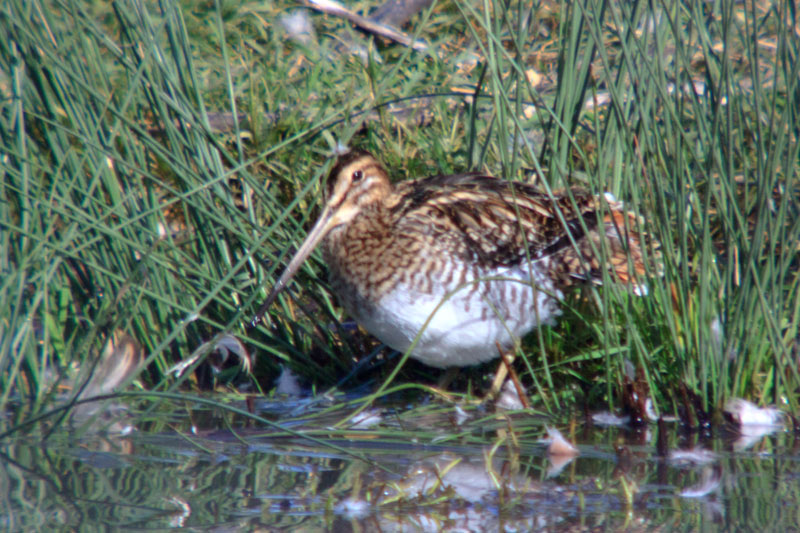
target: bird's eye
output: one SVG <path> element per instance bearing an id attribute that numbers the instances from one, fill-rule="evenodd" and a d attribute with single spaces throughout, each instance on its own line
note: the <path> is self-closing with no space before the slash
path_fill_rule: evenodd
<path id="1" fill-rule="evenodd" d="M 356 182 L 360 181 L 363 177 L 363 171 L 361 170 L 355 170 L 352 175 L 352 182 Z"/>

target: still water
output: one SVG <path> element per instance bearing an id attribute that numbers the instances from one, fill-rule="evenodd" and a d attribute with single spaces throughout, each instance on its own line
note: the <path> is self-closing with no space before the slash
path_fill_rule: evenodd
<path id="1" fill-rule="evenodd" d="M 101 529 L 235 531 L 797 531 L 800 518 L 800 442 L 791 431 L 782 429 L 749 436 L 722 427 L 706 435 L 682 431 L 678 423 L 653 424 L 638 430 L 587 423 L 583 418 L 566 416 L 559 420 L 528 413 L 489 412 L 477 406 L 460 406 L 434 401 L 420 407 L 374 407 L 343 423 L 355 409 L 352 404 L 254 401 L 229 404 L 260 416 L 264 423 L 191 401 L 172 406 L 169 416 L 146 411 L 134 418 L 130 412 L 104 428 L 95 425 L 83 433 L 68 426 L 48 434 L 4 439 L 0 453 L 0 528 L 13 531 Z M 578 455 L 549 453 L 544 438 L 554 426 L 578 447 Z"/>

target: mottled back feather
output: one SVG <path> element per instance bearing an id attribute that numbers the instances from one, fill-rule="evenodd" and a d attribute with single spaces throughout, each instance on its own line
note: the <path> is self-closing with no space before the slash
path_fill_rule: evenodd
<path id="1" fill-rule="evenodd" d="M 345 227 L 333 229 L 325 240 L 326 259 L 340 274 L 356 273 L 378 292 L 384 292 L 399 282 L 408 282 L 408 271 L 436 272 L 446 260 L 462 264 L 475 272 L 489 272 L 539 261 L 547 264 L 548 275 L 560 289 L 582 280 L 602 281 L 604 268 L 619 281 L 635 283 L 646 271 L 642 250 L 646 237 L 639 233 L 640 221 L 615 200 L 607 201 L 580 189 L 550 195 L 527 184 L 499 179 L 480 173 L 452 174 L 402 182 L 385 187 L 388 195 L 367 203 L 353 199 L 360 207 L 358 216 Z M 341 159 L 331 174 L 331 181 L 354 179 L 357 172 L 370 172 L 376 183 L 388 184 L 388 176 L 369 153 L 358 152 Z M 327 188 L 329 196 L 338 185 L 329 183 Z"/>
<path id="2" fill-rule="evenodd" d="M 437 237 L 444 236 L 455 230 L 464 240 L 453 252 L 459 259 L 476 262 L 487 268 L 518 265 L 523 261 L 557 253 L 561 247 L 570 245 L 569 239 L 563 239 L 565 228 L 558 216 L 559 211 L 566 221 L 566 225 L 576 241 L 582 237 L 583 230 L 568 196 L 558 194 L 552 198 L 529 185 L 502 180 L 478 173 L 434 177 L 397 184 L 396 193 L 406 199 L 397 204 L 391 212 L 399 230 L 425 226 L 428 232 Z M 572 194 L 588 229 L 597 226 L 597 218 L 592 216 L 593 200 L 591 196 L 576 189 Z"/>

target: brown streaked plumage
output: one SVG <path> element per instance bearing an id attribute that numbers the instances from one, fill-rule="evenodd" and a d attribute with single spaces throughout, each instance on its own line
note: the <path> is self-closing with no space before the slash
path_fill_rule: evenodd
<path id="1" fill-rule="evenodd" d="M 637 220 L 612 199 L 606 202 L 579 190 L 551 196 L 528 185 L 502 180 L 478 173 L 432 177 L 392 184 L 385 170 L 370 153 L 355 151 L 340 157 L 326 186 L 326 204 L 319 219 L 270 293 L 264 307 L 268 307 L 320 241 L 333 288 L 345 309 L 372 334 L 400 352 L 411 348 L 411 356 L 435 367 L 466 366 L 497 358 L 497 344 L 509 348 L 516 339 L 540 324 L 554 324 L 563 291 L 579 281 L 601 282 L 604 268 L 615 278 L 641 292 L 645 269 L 642 248 L 644 237 L 637 232 Z M 597 255 L 605 249 L 607 261 Z"/>

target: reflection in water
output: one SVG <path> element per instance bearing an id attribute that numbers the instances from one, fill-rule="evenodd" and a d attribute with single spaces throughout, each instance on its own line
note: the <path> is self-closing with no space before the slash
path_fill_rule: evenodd
<path id="1" fill-rule="evenodd" d="M 8 441 L 0 454 L 0 485 L 6 495 L 0 515 L 7 530 L 117 528 L 159 529 L 182 527 L 206 530 L 210 527 L 245 530 L 468 531 L 548 530 L 552 531 L 603 530 L 786 530 L 796 523 L 793 513 L 772 511 L 799 508 L 800 496 L 796 483 L 800 470 L 790 433 L 779 432 L 762 440 L 761 448 L 770 454 L 731 452 L 734 442 L 695 433 L 682 433 L 676 424 L 660 426 L 658 439 L 647 436 L 649 431 L 602 428 L 580 433 L 580 456 L 554 453 L 555 431 L 548 432 L 545 419 L 525 414 L 501 416 L 464 404 L 457 422 L 452 407 L 432 405 L 423 416 L 418 406 L 407 417 L 402 409 L 387 407 L 368 414 L 369 427 L 336 429 L 348 412 L 331 412 L 329 406 L 306 411 L 290 426 L 299 431 L 312 431 L 330 447 L 266 428 L 243 430 L 243 422 L 220 412 L 204 412 L 193 406 L 191 421 L 174 419 L 154 432 L 137 432 L 127 437 L 95 436 L 75 440 L 67 430 L 42 442 Z M 282 416 L 296 408 L 296 403 L 267 405 L 261 401 L 259 413 L 290 425 Z M 555 478 L 550 463 L 569 457 Z M 668 451 L 661 455 L 654 450 L 657 439 Z M 196 436 L 187 432 L 193 423 L 201 428 Z M 547 447 L 541 442 L 546 433 L 550 436 Z"/>
<path id="2" fill-rule="evenodd" d="M 686 465 L 705 465 L 718 459 L 717 454 L 709 450 L 699 447 L 695 447 L 687 449 L 677 449 L 669 451 L 667 455 L 668 461 L 675 466 Z"/>
<path id="3" fill-rule="evenodd" d="M 722 470 L 720 465 L 708 466 L 703 468 L 700 481 L 694 485 L 683 489 L 680 493 L 681 496 L 687 498 L 699 498 L 707 496 L 719 488 L 722 475 Z"/>

